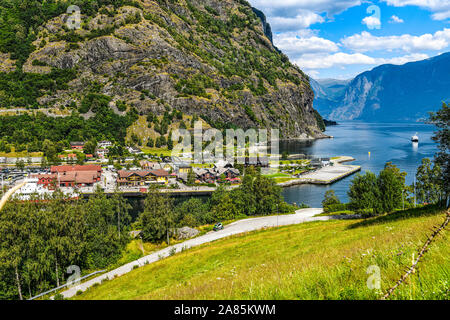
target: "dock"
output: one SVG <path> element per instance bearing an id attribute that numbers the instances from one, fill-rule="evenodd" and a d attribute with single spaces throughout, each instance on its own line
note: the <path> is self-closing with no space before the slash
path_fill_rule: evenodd
<path id="1" fill-rule="evenodd" d="M 361 166 L 353 165 L 344 165 L 341 163 L 354 161 L 355 159 L 348 157 L 341 157 L 330 160 L 334 165 L 324 167 L 312 172 L 307 173 L 301 176 L 301 178 L 291 180 L 286 182 L 281 183 L 277 184 L 282 187 L 289 187 L 297 185 L 305 184 L 328 185 L 332 184 L 349 176 L 361 171 Z"/>

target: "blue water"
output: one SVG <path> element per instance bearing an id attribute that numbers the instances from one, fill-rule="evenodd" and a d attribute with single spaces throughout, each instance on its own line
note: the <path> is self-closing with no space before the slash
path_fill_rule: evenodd
<path id="1" fill-rule="evenodd" d="M 437 150 L 437 145 L 431 138 L 435 130 L 435 126 L 419 123 L 368 123 L 351 121 L 353 122 L 343 122 L 336 126 L 329 127 L 325 133 L 335 138 L 307 142 L 291 141 L 282 143 L 279 150 L 286 151 L 292 154 L 303 154 L 320 157 L 351 156 L 357 160 L 351 164 L 356 164 L 362 166 L 362 172 L 369 170 L 376 173 L 383 169 L 386 162 L 392 162 L 408 174 L 406 179 L 408 184 L 413 184 L 415 173 L 423 158 L 433 158 Z M 283 195 L 288 203 L 305 203 L 312 207 L 320 207 L 325 193 L 328 189 L 333 189 L 339 198 L 344 202 L 348 200 L 347 192 L 353 176 L 350 176 L 330 186 L 302 185 L 288 188 L 283 191 Z M 412 144 L 411 137 L 417 132 L 420 140 L 419 144 Z"/>

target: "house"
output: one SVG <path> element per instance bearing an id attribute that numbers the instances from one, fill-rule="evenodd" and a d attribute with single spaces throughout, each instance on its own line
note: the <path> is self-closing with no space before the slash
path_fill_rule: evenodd
<path id="1" fill-rule="evenodd" d="M 58 175 L 58 183 L 60 187 L 90 187 L 94 185 L 94 183 L 98 182 L 99 180 L 97 176 L 97 171 L 69 171 Z"/>
<path id="2" fill-rule="evenodd" d="M 66 172 L 57 174 L 57 180 L 60 187 L 79 187 L 92 186 L 99 181 L 98 173 L 95 171 L 68 171 Z"/>
<path id="3" fill-rule="evenodd" d="M 143 154 L 142 150 L 140 148 L 136 147 L 132 146 L 134 147 L 127 147 L 128 152 L 131 154 L 137 155 L 138 154 Z"/>
<path id="4" fill-rule="evenodd" d="M 78 150 L 82 151 L 84 148 L 85 143 L 83 142 L 70 142 L 70 146 L 72 150 Z"/>
<path id="5" fill-rule="evenodd" d="M 175 164 L 176 171 L 180 174 L 187 174 L 191 173 L 193 169 L 192 168 L 189 164 L 183 163 L 178 163 L 180 164 Z"/>
<path id="6" fill-rule="evenodd" d="M 99 165 L 73 165 L 75 166 L 67 165 L 62 165 L 60 166 L 52 166 L 50 170 L 53 173 L 59 173 L 71 171 L 97 171 L 100 176 L 102 172 L 102 167 Z"/>
<path id="7" fill-rule="evenodd" d="M 194 173 L 195 173 L 197 178 L 200 182 L 207 183 L 215 183 L 218 177 L 216 172 L 214 170 L 207 168 L 198 168 L 194 169 Z"/>
<path id="8" fill-rule="evenodd" d="M 107 140 L 103 140 L 103 141 L 98 142 L 97 147 L 100 149 L 105 149 L 109 148 L 113 146 L 113 143 L 112 142 Z"/>
<path id="9" fill-rule="evenodd" d="M 261 157 L 263 158 L 257 157 L 247 157 L 245 160 L 245 166 L 264 167 L 269 167 L 269 161 L 268 157 Z"/>
<path id="10" fill-rule="evenodd" d="M 240 172 L 238 169 L 230 168 L 222 168 L 216 171 L 218 176 L 220 177 L 224 176 L 226 180 L 233 180 L 239 177 L 240 176 Z"/>
<path id="11" fill-rule="evenodd" d="M 97 182 L 101 181 L 102 167 L 99 165 L 77 165 L 73 166 L 67 165 L 61 166 L 51 166 L 51 174 L 57 175 L 57 184 L 61 187 L 74 187 L 93 186 Z"/>
<path id="12" fill-rule="evenodd" d="M 216 163 L 215 163 L 214 167 L 215 169 L 224 168 L 233 168 L 233 164 L 232 164 L 229 162 L 224 160 L 220 160 Z"/>
<path id="13" fill-rule="evenodd" d="M 159 170 L 146 171 L 142 170 L 136 170 L 130 171 L 120 170 L 118 173 L 118 178 L 117 182 L 119 186 L 126 186 L 130 187 L 145 186 L 153 183 L 164 184 L 168 184 L 169 174 L 164 170 L 159 169 Z"/>
<path id="14" fill-rule="evenodd" d="M 103 158 L 107 157 L 108 153 L 109 155 L 110 150 L 106 148 L 97 148 L 96 150 L 96 154 L 98 158 Z"/>
<path id="15" fill-rule="evenodd" d="M 153 162 L 146 160 L 140 160 L 139 163 L 142 169 L 145 170 L 152 170 L 161 169 L 161 165 L 159 163 Z"/>
<path id="16" fill-rule="evenodd" d="M 48 189 L 54 189 L 57 184 L 58 177 L 57 174 L 37 174 L 30 177 L 37 179 L 38 179 L 38 185 L 41 185 Z"/>
<path id="17" fill-rule="evenodd" d="M 68 187 L 81 184 L 90 185 L 100 181 L 102 176 L 102 166 L 98 165 L 78 165 L 74 166 L 52 166 L 49 171 L 53 174 L 57 174 L 59 182 L 62 187 Z M 61 177 L 64 177 L 64 185 L 62 182 Z M 84 172 L 88 172 L 85 175 Z"/>
<path id="18" fill-rule="evenodd" d="M 76 161 L 77 159 L 77 155 L 75 154 L 69 154 L 65 155 L 58 155 L 58 158 L 62 161 Z"/>
<path id="19" fill-rule="evenodd" d="M 154 170 L 150 171 L 150 173 L 156 181 L 158 183 L 163 184 L 167 184 L 169 180 L 169 174 L 166 170 L 158 169 L 159 170 Z"/>

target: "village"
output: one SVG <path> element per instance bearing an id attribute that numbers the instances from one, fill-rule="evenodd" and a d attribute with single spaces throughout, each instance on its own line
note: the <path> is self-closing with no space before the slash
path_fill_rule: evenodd
<path id="1" fill-rule="evenodd" d="M 15 170 L 9 166 L 1 169 L 2 186 L 12 186 L 27 182 L 16 194 L 25 199 L 30 198 L 32 194 L 48 194 L 58 189 L 68 194 L 93 194 L 98 187 L 107 193 L 117 192 L 139 194 L 146 194 L 151 187 L 155 187 L 165 192 L 174 193 L 184 192 L 188 194 L 211 194 L 220 184 L 232 188 L 240 185 L 245 168 L 251 166 L 265 170 L 267 176 L 273 177 L 280 186 L 288 183 L 302 183 L 302 177 L 315 172 L 334 165 L 330 158 L 294 160 L 287 160 L 276 163 L 271 163 L 268 157 L 248 157 L 244 159 L 244 164 L 236 164 L 221 160 L 213 164 L 205 161 L 201 164 L 193 163 L 187 154 L 181 158 L 147 153 L 134 146 L 126 147 L 127 156 L 115 161 L 109 155 L 111 149 L 115 147 L 111 141 L 100 141 L 95 148 L 95 152 L 89 153 L 85 142 L 70 142 L 70 149 L 58 155 L 58 164 L 37 167 L 30 163 L 26 166 L 23 159 L 16 160 Z M 22 162 L 22 168 L 19 168 L 19 162 Z"/>

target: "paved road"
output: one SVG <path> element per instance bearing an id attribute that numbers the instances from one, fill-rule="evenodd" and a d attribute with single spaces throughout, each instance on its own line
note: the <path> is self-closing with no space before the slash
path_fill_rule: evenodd
<path id="1" fill-rule="evenodd" d="M 22 182 L 13 187 L 4 194 L 0 201 L 0 211 L 2 210 L 8 200 L 15 192 L 27 184 L 24 182 Z"/>
<path id="2" fill-rule="evenodd" d="M 114 277 L 123 275 L 131 271 L 137 266 L 142 266 L 153 263 L 161 259 L 166 258 L 175 250 L 177 252 L 194 247 L 220 239 L 234 235 L 270 227 L 298 224 L 311 221 L 324 221 L 334 219 L 331 217 L 313 217 L 323 212 L 323 209 L 302 209 L 291 215 L 275 216 L 247 219 L 236 222 L 226 226 L 223 231 L 215 232 L 211 232 L 205 235 L 195 238 L 186 241 L 151 254 L 132 262 L 118 268 L 63 292 L 64 297 L 69 298 L 74 296 L 79 290 L 84 291 L 96 283 L 100 283 L 105 279 L 113 279 Z"/>

